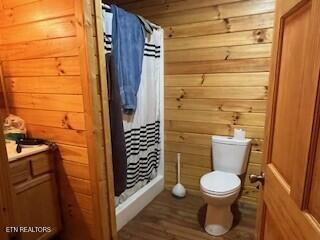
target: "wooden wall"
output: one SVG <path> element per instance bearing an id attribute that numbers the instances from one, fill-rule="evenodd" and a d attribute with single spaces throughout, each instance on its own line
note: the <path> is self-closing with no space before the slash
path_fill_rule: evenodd
<path id="1" fill-rule="evenodd" d="M 165 32 L 165 152 L 166 169 L 165 174 L 167 187 L 172 187 L 175 182 L 175 164 L 177 151 L 182 153 L 182 182 L 188 189 L 195 193 L 199 192 L 199 180 L 202 175 L 211 170 L 211 135 L 232 135 L 234 128 L 241 128 L 247 131 L 247 137 L 254 139 L 247 173 L 260 173 L 267 93 L 268 89 L 268 78 L 274 13 L 274 0 L 169 0 L 155 1 L 139 0 L 135 1 L 117 0 L 118 5 L 130 11 L 141 14 L 164 28 Z M 241 200 L 252 203 L 257 203 L 257 189 L 249 183 L 246 175 L 244 189 L 241 196 Z"/>
<path id="2" fill-rule="evenodd" d="M 29 136 L 52 140 L 58 144 L 59 150 L 58 169 L 64 232 L 63 238 L 72 240 L 109 239 L 110 235 L 109 208 L 106 199 L 107 184 L 105 167 L 104 142 L 101 125 L 101 112 L 100 95 L 98 84 L 99 80 L 97 62 L 91 63 L 97 60 L 97 53 L 90 50 L 90 44 L 94 44 L 95 38 L 94 22 L 93 18 L 94 12 L 93 1 L 65 0 L 0 0 L 0 59 L 3 63 L 3 67 L 11 111 L 26 120 Z"/>

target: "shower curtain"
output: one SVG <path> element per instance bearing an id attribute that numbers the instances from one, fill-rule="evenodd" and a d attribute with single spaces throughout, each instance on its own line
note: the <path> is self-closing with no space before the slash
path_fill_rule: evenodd
<path id="1" fill-rule="evenodd" d="M 137 107 L 135 113 L 128 115 L 123 112 L 123 124 L 125 135 L 127 162 L 127 183 L 126 190 L 120 196 L 116 197 L 116 205 L 121 203 L 157 176 L 157 170 L 159 166 L 160 158 L 160 94 L 161 66 L 163 59 L 161 51 L 163 40 L 163 30 L 154 28 L 152 34 L 147 34 L 145 41 L 145 45 L 142 70 L 141 80 L 137 96 Z M 105 53 L 111 52 L 112 44 L 112 23 L 112 14 L 108 5 L 103 5 L 105 40 Z"/>
<path id="2" fill-rule="evenodd" d="M 155 177 L 156 177 L 160 159 L 160 88 L 161 66 L 161 62 L 162 58 L 161 53 L 162 36 L 163 38 L 162 30 L 154 30 L 149 40 L 146 38 L 143 62 L 141 82 L 139 88 L 137 97 L 138 101 L 137 109 L 133 115 L 124 115 L 124 125 L 127 155 L 127 189 L 119 198 L 120 203 L 146 184 Z"/>

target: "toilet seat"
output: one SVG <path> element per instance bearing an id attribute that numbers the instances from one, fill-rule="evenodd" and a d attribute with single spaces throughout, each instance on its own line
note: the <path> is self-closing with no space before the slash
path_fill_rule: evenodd
<path id="1" fill-rule="evenodd" d="M 241 181 L 238 176 L 232 173 L 230 173 L 219 171 L 214 171 L 209 173 L 202 176 L 200 182 L 201 190 L 208 194 L 213 195 L 221 196 L 231 194 L 239 190 L 241 185 Z"/>

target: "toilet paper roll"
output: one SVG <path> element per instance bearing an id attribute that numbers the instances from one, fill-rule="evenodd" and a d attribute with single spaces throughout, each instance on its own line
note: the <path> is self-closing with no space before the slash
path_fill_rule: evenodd
<path id="1" fill-rule="evenodd" d="M 234 139 L 243 140 L 245 139 L 246 135 L 245 131 L 244 131 L 241 129 L 234 129 Z"/>

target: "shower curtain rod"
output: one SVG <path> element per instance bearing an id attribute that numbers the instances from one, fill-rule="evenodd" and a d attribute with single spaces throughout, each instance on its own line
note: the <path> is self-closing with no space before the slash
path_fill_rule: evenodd
<path id="1" fill-rule="evenodd" d="M 131 13 L 135 15 L 139 18 L 141 19 L 142 18 L 146 20 L 152 28 L 158 29 L 162 29 L 160 28 L 162 27 L 154 23 L 142 16 L 135 14 L 131 12 Z M 108 4 L 102 2 L 102 6 L 107 8 L 110 9 L 111 9 L 111 6 Z"/>
<path id="2" fill-rule="evenodd" d="M 147 20 L 150 25 L 154 28 L 159 29 L 161 29 L 161 26 L 158 25 L 143 17 L 143 18 Z"/>

